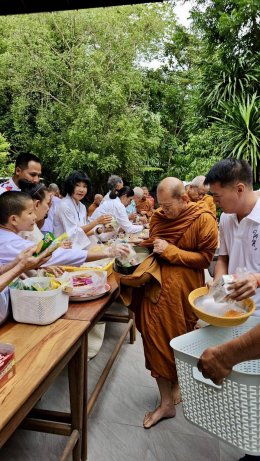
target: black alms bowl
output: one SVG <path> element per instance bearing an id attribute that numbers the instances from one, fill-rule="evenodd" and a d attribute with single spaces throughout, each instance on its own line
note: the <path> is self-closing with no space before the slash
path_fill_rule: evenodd
<path id="1" fill-rule="evenodd" d="M 114 271 L 123 275 L 131 275 L 137 268 L 140 264 L 149 254 L 150 253 L 148 249 L 149 248 L 147 248 L 135 246 L 133 247 L 137 254 L 139 259 L 139 263 L 135 265 L 129 267 L 125 267 L 121 265 L 119 261 L 116 259 L 115 258 L 114 267 Z"/>

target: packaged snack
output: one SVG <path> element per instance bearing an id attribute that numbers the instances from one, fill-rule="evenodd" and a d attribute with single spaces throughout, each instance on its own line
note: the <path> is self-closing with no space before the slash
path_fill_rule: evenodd
<path id="1" fill-rule="evenodd" d="M 10 379 L 15 375 L 15 359 L 14 357 L 15 353 L 15 349 L 13 345 L 11 344 L 4 343 L 0 343 L 0 388 Z"/>
<path id="2" fill-rule="evenodd" d="M 53 252 L 66 240 L 68 239 L 68 234 L 66 233 L 61 234 L 59 237 L 55 238 L 55 237 L 51 232 L 47 232 L 41 241 L 37 246 L 36 253 L 35 251 L 34 256 L 37 256 L 45 250 L 47 249 L 46 254 L 46 256 L 50 255 Z"/>

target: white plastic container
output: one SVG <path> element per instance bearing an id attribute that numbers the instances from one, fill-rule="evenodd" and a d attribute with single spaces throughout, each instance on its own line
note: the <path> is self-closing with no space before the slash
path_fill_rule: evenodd
<path id="1" fill-rule="evenodd" d="M 11 305 L 14 319 L 18 322 L 40 325 L 46 325 L 52 323 L 68 311 L 69 298 L 68 294 L 64 293 L 61 288 L 47 291 L 35 291 L 19 290 L 14 288 L 10 288 Z M 35 281 L 41 279 L 35 277 Z"/>
<path id="2" fill-rule="evenodd" d="M 245 333 L 260 322 L 260 317 L 251 317 L 247 322 L 240 326 L 229 328 L 218 328 L 211 326 L 203 328 L 173 339 L 170 344 L 174 351 L 178 376 L 182 397 L 184 415 L 188 421 L 229 444 L 240 449 L 245 453 L 253 455 L 260 455 L 260 359 L 241 363 L 235 366 L 231 374 L 226 378 L 221 386 L 214 385 L 212 381 L 204 378 L 197 368 L 197 362 L 203 351 L 209 347 L 228 341 Z"/>

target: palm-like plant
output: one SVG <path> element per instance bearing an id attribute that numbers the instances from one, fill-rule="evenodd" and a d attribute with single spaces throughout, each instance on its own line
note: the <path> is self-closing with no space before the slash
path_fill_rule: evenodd
<path id="1" fill-rule="evenodd" d="M 221 131 L 222 141 L 222 149 L 223 155 L 247 160 L 251 164 L 254 174 L 254 179 L 256 179 L 257 166 L 260 161 L 260 131 L 259 108 L 259 98 L 255 92 L 252 96 L 242 93 L 242 96 L 234 98 L 231 102 L 219 103 L 224 115 L 223 118 L 213 117 L 216 121 L 217 125 Z"/>

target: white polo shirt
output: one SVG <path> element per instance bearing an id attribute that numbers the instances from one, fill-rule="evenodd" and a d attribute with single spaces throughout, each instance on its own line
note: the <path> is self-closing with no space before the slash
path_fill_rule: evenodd
<path id="1" fill-rule="evenodd" d="M 231 274 L 235 273 L 238 267 L 246 268 L 249 273 L 260 273 L 260 197 L 256 203 L 250 214 L 238 222 L 236 214 L 230 214 L 222 213 L 220 220 L 220 224 L 219 228 L 220 232 L 220 246 L 219 255 L 228 255 L 229 257 L 228 273 Z M 255 315 L 260 316 L 260 288 L 258 288 L 256 294 L 253 298 L 256 304 L 257 311 Z"/>

